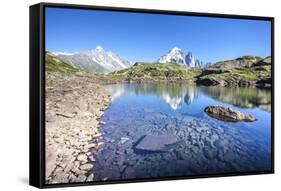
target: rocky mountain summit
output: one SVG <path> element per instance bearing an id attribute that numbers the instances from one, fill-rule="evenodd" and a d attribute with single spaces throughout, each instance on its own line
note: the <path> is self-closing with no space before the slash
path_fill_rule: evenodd
<path id="1" fill-rule="evenodd" d="M 188 67 L 202 68 L 206 67 L 206 66 L 203 61 L 201 61 L 197 59 L 193 56 L 192 52 L 188 52 L 188 53 L 185 58 L 186 64 Z"/>
<path id="2" fill-rule="evenodd" d="M 118 55 L 110 51 L 104 50 L 101 46 L 97 46 L 95 49 L 81 52 L 77 53 L 66 53 L 54 52 L 53 54 L 55 55 L 64 62 L 72 66 L 88 72 L 107 72 L 128 68 L 131 64 L 132 63 L 122 58 Z"/>
<path id="3" fill-rule="evenodd" d="M 176 47 L 175 47 L 172 49 L 167 53 L 159 58 L 158 61 L 160 63 L 177 63 L 183 65 L 185 65 L 185 56 L 184 52 L 180 49 Z"/>
<path id="4" fill-rule="evenodd" d="M 179 48 L 175 47 L 174 48 L 169 51 L 169 52 L 162 56 L 157 60 L 157 62 L 162 63 L 176 63 L 182 65 L 186 67 L 195 68 L 204 68 L 205 66 L 204 62 L 197 59 L 193 56 L 192 52 L 188 52 L 187 54 L 183 53 L 185 52 Z"/>

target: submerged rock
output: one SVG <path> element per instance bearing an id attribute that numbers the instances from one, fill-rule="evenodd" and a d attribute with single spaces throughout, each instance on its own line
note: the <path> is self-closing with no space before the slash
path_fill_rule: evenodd
<path id="1" fill-rule="evenodd" d="M 198 78 L 196 81 L 196 82 L 198 85 L 209 86 L 216 86 L 218 85 L 225 86 L 227 85 L 226 81 L 218 79 L 213 78 L 209 78 L 205 77 L 207 78 Z"/>
<path id="2" fill-rule="evenodd" d="M 130 140 L 128 137 L 121 137 L 120 143 L 123 144 Z"/>
<path id="3" fill-rule="evenodd" d="M 256 120 L 256 118 L 250 115 L 245 114 L 239 111 L 234 110 L 231 108 L 224 107 L 220 106 L 209 106 L 204 109 L 204 110 L 208 115 L 214 118 L 225 121 L 237 122 L 240 121 L 252 122 Z"/>
<path id="4" fill-rule="evenodd" d="M 179 142 L 179 140 L 177 136 L 170 134 L 163 134 L 161 135 L 147 135 L 139 140 L 135 147 L 136 150 L 139 151 L 158 152 L 163 152 L 167 151 L 170 147 L 171 146 Z"/>

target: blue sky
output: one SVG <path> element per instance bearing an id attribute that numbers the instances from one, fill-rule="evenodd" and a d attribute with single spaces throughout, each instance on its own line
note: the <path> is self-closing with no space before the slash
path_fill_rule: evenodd
<path id="1" fill-rule="evenodd" d="M 265 21 L 215 18 L 152 14 L 132 13 L 88 10 L 60 8 L 46 8 L 46 50 L 50 51 L 69 52 L 78 52 L 93 49 L 98 45 L 102 46 L 105 49 L 116 53 L 122 57 L 131 61 L 148 61 L 153 62 L 172 48 L 177 46 L 186 52 L 191 51 L 195 57 L 206 62 L 212 62 L 235 58 L 244 55 L 255 55 L 263 57 L 270 56 L 271 50 L 271 22 Z"/>

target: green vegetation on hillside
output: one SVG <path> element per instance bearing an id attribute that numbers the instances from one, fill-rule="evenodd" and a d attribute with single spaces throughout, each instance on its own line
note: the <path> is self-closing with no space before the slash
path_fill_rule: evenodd
<path id="1" fill-rule="evenodd" d="M 209 86 L 213 85 L 234 86 L 232 85 L 245 86 L 251 86 L 256 84 L 260 87 L 271 87 L 271 57 L 262 58 L 255 56 L 244 56 L 231 60 L 221 61 L 214 64 L 207 68 L 188 68 L 182 65 L 175 63 L 152 63 L 138 62 L 128 68 L 122 70 L 114 71 L 108 74 L 91 72 L 87 72 L 74 67 L 64 62 L 51 53 L 46 52 L 46 72 L 54 72 L 66 74 L 74 74 L 80 76 L 84 76 L 98 79 L 102 81 L 107 81 L 107 83 L 116 83 L 124 81 L 151 82 L 174 82 L 193 81 L 201 85 L 205 85 Z"/>
<path id="2" fill-rule="evenodd" d="M 92 72 L 83 71 L 68 64 L 64 62 L 58 58 L 54 55 L 48 52 L 46 52 L 46 57 L 45 67 L 47 72 L 52 72 L 66 74 L 74 74 L 78 76 L 81 76 L 95 78 L 99 78 L 103 76 L 103 74 Z"/>
<path id="3" fill-rule="evenodd" d="M 252 82 L 256 82 L 260 80 L 267 79 L 271 79 L 271 58 L 269 57 L 262 59 L 260 57 L 248 56 L 244 56 L 233 60 L 224 61 L 222 62 L 218 62 L 212 66 L 206 69 L 198 78 L 197 82 L 200 83 L 219 84 L 223 84 L 220 82 L 226 82 L 226 84 L 230 84 L 243 81 Z"/>
<path id="4" fill-rule="evenodd" d="M 232 60 L 228 60 L 220 61 L 211 66 L 211 68 L 217 68 L 221 69 L 228 70 L 235 68 L 241 68 L 250 67 L 254 64 L 262 60 L 262 58 L 255 56 L 243 56 Z"/>
<path id="5" fill-rule="evenodd" d="M 54 55 L 50 53 L 47 52 L 45 55 L 45 61 L 46 71 L 50 72 L 67 73 L 65 74 L 76 73 L 80 71 L 80 70 L 68 64 L 67 64 L 59 59 Z"/>
<path id="6" fill-rule="evenodd" d="M 238 60 L 253 60 L 258 61 L 262 59 L 261 57 L 248 55 L 246 56 L 242 56 L 235 59 Z"/>
<path id="7" fill-rule="evenodd" d="M 112 78 L 131 78 L 160 79 L 175 79 L 190 80 L 195 78 L 201 71 L 201 69 L 189 69 L 175 63 L 142 63 L 133 66 L 129 68 L 117 71 L 112 72 L 107 75 L 108 76 Z"/>
<path id="8" fill-rule="evenodd" d="M 209 78 L 221 80 L 227 80 L 236 79 L 250 81 L 258 80 L 259 76 L 259 73 L 249 68 L 236 68 L 238 69 L 234 69 L 218 74 L 212 74 L 206 75 L 200 78 Z"/>

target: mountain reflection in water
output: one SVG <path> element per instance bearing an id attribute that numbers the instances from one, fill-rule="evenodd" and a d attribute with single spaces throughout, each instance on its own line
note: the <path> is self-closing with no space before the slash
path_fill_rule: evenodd
<path id="1" fill-rule="evenodd" d="M 170 106 L 174 110 L 179 109 L 185 105 L 190 105 L 201 94 L 207 95 L 207 96 L 219 101 L 243 108 L 259 108 L 267 111 L 271 111 L 271 92 L 268 90 L 259 89 L 255 88 L 242 88 L 218 87 L 220 86 L 212 87 L 200 87 L 192 85 L 178 84 L 119 84 L 117 85 L 109 85 L 105 87 L 106 89 L 111 95 L 113 101 L 126 94 L 134 93 L 137 95 L 143 95 L 156 94 Z"/>

